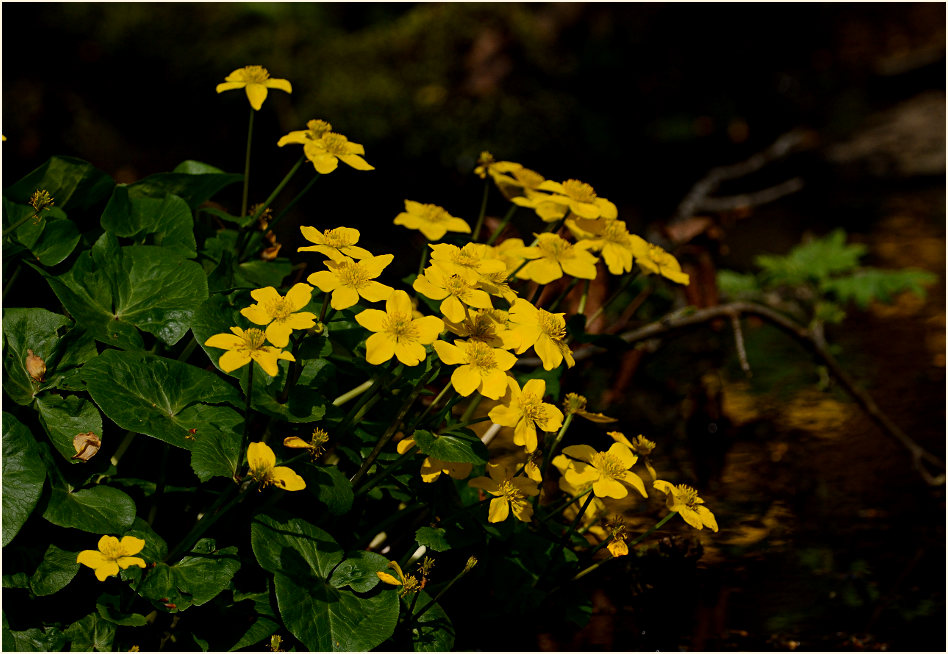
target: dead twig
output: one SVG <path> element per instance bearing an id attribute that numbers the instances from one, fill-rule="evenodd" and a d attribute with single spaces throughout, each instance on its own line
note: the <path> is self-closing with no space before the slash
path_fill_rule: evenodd
<path id="1" fill-rule="evenodd" d="M 744 315 L 753 315 L 779 328 L 799 342 L 830 371 L 844 389 L 885 434 L 898 442 L 909 452 L 914 466 L 926 483 L 932 486 L 945 485 L 946 477 L 945 473 L 933 474 L 924 467 L 926 463 L 941 470 L 945 470 L 945 463 L 913 440 L 886 415 L 867 392 L 857 385 L 855 381 L 831 354 L 819 329 L 808 329 L 782 314 L 766 306 L 750 302 L 733 302 L 712 307 L 673 314 L 639 328 L 622 333 L 619 337 L 629 345 L 657 338 L 678 330 L 707 323 L 720 318 L 729 318 L 733 323 Z M 577 349 L 573 354 L 575 360 L 580 361 L 609 350 L 591 344 Z M 517 364 L 525 366 L 542 364 L 539 359 L 521 359 Z M 739 351 L 744 348 L 740 337 Z"/>

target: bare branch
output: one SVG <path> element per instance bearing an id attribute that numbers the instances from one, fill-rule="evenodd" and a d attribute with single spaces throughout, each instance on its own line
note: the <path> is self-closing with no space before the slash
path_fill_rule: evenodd
<path id="1" fill-rule="evenodd" d="M 731 313 L 730 319 L 735 339 L 735 346 L 742 369 L 747 377 L 752 377 L 752 372 L 747 357 L 740 320 L 740 316 L 736 313 Z"/>
<path id="2" fill-rule="evenodd" d="M 802 189 L 805 183 L 798 176 L 777 185 L 751 193 L 715 198 L 702 198 L 696 207 L 698 211 L 721 212 L 756 206 L 772 202 L 780 198 L 794 193 Z"/>

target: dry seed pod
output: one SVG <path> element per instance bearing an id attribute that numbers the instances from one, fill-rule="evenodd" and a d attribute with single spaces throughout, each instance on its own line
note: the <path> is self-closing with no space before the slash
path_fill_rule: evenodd
<path id="1" fill-rule="evenodd" d="M 40 357 L 34 354 L 32 350 L 28 348 L 25 363 L 27 372 L 33 381 L 39 382 L 43 382 L 46 369 L 45 361 Z"/>
<path id="2" fill-rule="evenodd" d="M 85 462 L 90 460 L 99 450 L 101 446 L 101 440 L 92 432 L 78 434 L 74 437 L 73 444 L 77 454 L 72 457 L 72 459 L 78 459 Z"/>

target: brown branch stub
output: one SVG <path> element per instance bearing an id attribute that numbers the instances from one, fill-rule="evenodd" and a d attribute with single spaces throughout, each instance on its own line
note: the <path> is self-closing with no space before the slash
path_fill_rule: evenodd
<path id="1" fill-rule="evenodd" d="M 731 313 L 730 318 L 731 324 L 735 340 L 735 345 L 738 357 L 742 370 L 748 378 L 752 376 L 752 372 L 748 361 L 740 319 L 739 313 Z"/>

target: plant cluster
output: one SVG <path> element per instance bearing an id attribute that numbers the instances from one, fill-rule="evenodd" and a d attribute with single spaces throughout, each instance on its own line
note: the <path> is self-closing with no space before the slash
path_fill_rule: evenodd
<path id="1" fill-rule="evenodd" d="M 4 649 L 241 649 L 262 643 L 316 650 L 451 649 L 455 631 L 440 601 L 454 586 L 490 586 L 500 608 L 531 604 L 631 551 L 676 514 L 695 529 L 719 527 L 694 488 L 658 477 L 652 459 L 657 442 L 615 430 L 602 435 L 606 449 L 567 432 L 577 418 L 601 425 L 616 421 L 586 408 L 586 397 L 561 393 L 561 379 L 574 364 L 571 343 L 594 338 L 583 327 L 606 311 L 636 275 L 680 285 L 690 281 L 672 254 L 628 231 L 614 204 L 577 179 L 551 181 L 519 164 L 482 155 L 475 173 L 485 180 L 485 200 L 473 225 L 440 206 L 407 199 L 393 222 L 425 237 L 417 274 L 395 281 L 385 275 L 396 254 L 369 252 L 356 228 L 333 223 L 301 227 L 309 262 L 293 269 L 272 229 L 322 176 L 372 170 L 363 148 L 320 119 L 282 137 L 276 146 L 302 146 L 302 157 L 265 201 L 248 208 L 253 118 L 273 89 L 291 93 L 291 84 L 252 65 L 232 72 L 216 90 L 244 90 L 251 106 L 244 175 L 233 175 L 194 160 L 126 186 L 79 160 L 57 156 L 6 190 L 3 199 L 4 295 L 30 278 L 48 286 L 61 308 L 3 307 L 3 389 L 14 406 L 3 414 L 3 537 L 5 598 L 21 592 L 40 608 L 44 597 L 61 598 L 68 609 L 56 615 L 9 610 L 3 617 Z M 607 273 L 620 280 L 612 298 L 587 312 L 590 282 Z M 310 164 L 315 172 L 309 183 L 274 216 L 275 202 L 291 178 Z M 511 203 L 507 215 L 487 230 L 486 197 L 494 187 Z M 234 215 L 210 200 L 238 181 L 244 184 L 240 211 Z M 511 219 L 520 207 L 536 215 L 533 239 L 512 236 Z M 637 532 L 620 515 L 631 499 L 653 525 Z"/>

